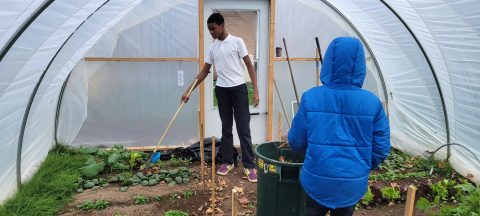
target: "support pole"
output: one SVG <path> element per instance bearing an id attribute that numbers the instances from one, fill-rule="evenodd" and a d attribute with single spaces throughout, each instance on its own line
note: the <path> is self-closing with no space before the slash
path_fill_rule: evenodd
<path id="1" fill-rule="evenodd" d="M 200 110 L 199 113 L 199 128 L 200 146 L 200 151 L 201 169 L 201 175 L 202 189 L 204 192 L 206 188 L 205 179 L 204 174 L 205 176 L 205 169 L 204 150 L 204 133 L 203 135 L 204 128 L 203 124 L 200 118 L 201 114 Z"/>
<path id="2" fill-rule="evenodd" d="M 215 192 L 216 182 L 215 159 L 215 136 L 212 136 L 212 171 L 211 169 L 212 175 L 211 185 L 212 195 L 212 200 L 211 207 L 214 212 L 215 212 L 216 203 Z"/>

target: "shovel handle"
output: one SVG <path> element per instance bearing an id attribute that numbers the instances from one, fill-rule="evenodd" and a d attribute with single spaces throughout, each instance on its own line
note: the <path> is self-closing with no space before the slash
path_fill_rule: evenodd
<path id="1" fill-rule="evenodd" d="M 185 102 L 183 99 L 179 107 L 171 120 L 168 125 L 162 136 L 157 144 L 154 149 L 153 153 L 155 153 L 157 150 L 159 146 L 163 141 L 166 135 L 166 134 L 170 128 L 173 123 L 176 119 L 177 116 L 185 103 Z M 187 94 L 187 97 L 189 97 L 194 88 L 198 81 L 198 79 L 195 79 Z"/>

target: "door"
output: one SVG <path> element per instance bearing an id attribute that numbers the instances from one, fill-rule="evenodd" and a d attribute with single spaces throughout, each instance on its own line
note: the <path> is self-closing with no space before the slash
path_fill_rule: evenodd
<path id="1" fill-rule="evenodd" d="M 225 19 L 225 27 L 227 32 L 232 35 L 242 38 L 245 42 L 250 57 L 257 73 L 257 83 L 259 92 L 260 102 L 259 107 L 253 107 L 251 101 L 250 108 L 251 118 L 250 125 L 253 144 L 258 144 L 266 141 L 267 105 L 267 86 L 268 64 L 268 0 L 206 0 L 204 4 L 204 40 L 205 52 L 208 52 L 208 48 L 213 40 L 209 32 L 206 22 L 209 16 L 215 12 L 221 12 Z M 214 93 L 214 68 L 204 82 L 205 86 L 205 134 L 207 137 L 213 135 L 221 138 L 221 122 Z M 233 127 L 234 145 L 240 145 L 234 122 Z M 252 87 L 248 73 L 245 68 L 245 77 L 247 82 L 247 86 Z M 249 100 L 251 100 L 253 92 L 253 88 L 249 90 Z"/>

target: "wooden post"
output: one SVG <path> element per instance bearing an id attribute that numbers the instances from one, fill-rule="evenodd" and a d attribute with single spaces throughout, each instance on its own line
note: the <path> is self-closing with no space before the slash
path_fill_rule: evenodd
<path id="1" fill-rule="evenodd" d="M 204 149 L 204 143 L 203 124 L 201 121 L 200 116 L 201 114 L 199 110 L 199 128 L 200 146 L 200 152 L 201 170 L 201 174 L 202 190 L 205 191 L 206 187 L 204 175 L 205 174 L 205 170 Z"/>
<path id="2" fill-rule="evenodd" d="M 215 212 L 215 206 L 216 202 L 215 193 L 216 179 L 215 181 L 216 175 L 215 177 L 216 172 L 215 167 L 215 136 L 213 136 L 212 139 L 212 175 L 211 183 L 212 197 L 212 202 L 211 206 L 214 212 Z"/>
<path id="3" fill-rule="evenodd" d="M 408 187 L 407 196 L 405 209 L 404 216 L 413 216 L 414 205 L 415 201 L 415 195 L 417 188 L 413 185 L 411 185 Z"/>
<path id="4" fill-rule="evenodd" d="M 281 119 L 282 115 L 281 112 L 278 112 L 278 123 L 277 127 L 278 125 L 277 130 L 278 140 L 281 141 L 282 139 L 282 117 Z"/>
<path id="5" fill-rule="evenodd" d="M 273 121 L 274 117 L 273 104 L 273 99 L 274 95 L 273 91 L 274 79 L 274 69 L 275 51 L 274 42 L 275 22 L 275 18 L 276 0 L 270 0 L 269 15 L 269 51 L 268 74 L 268 85 L 267 98 L 268 96 L 267 103 L 267 141 L 273 141 Z"/>
<path id="6" fill-rule="evenodd" d="M 319 80 L 320 82 L 319 78 L 320 80 L 319 76 L 320 72 L 319 71 L 319 51 L 317 47 L 315 54 L 316 52 L 316 86 L 319 86 Z"/>
<path id="7" fill-rule="evenodd" d="M 201 70 L 204 65 L 204 11 L 204 0 L 198 0 L 198 8 L 199 36 L 199 48 L 198 46 L 199 53 L 198 66 L 198 70 Z M 200 112 L 199 119 L 203 126 L 205 126 L 205 89 L 204 82 L 199 83 L 199 100 Z M 201 133 L 204 138 L 205 136 L 205 129 L 206 128 L 202 127 Z"/>
<path id="8" fill-rule="evenodd" d="M 238 193 L 235 188 L 233 189 L 232 190 L 232 216 L 236 216 L 238 215 L 237 211 L 238 206 L 237 201 L 238 197 Z"/>

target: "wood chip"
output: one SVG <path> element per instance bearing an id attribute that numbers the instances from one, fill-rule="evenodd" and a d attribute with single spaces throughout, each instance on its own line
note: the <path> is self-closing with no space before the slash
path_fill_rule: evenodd
<path id="1" fill-rule="evenodd" d="M 244 197 L 242 199 L 241 197 L 238 201 L 243 205 L 248 204 L 250 201 Z"/>
<path id="2" fill-rule="evenodd" d="M 244 188 L 242 187 L 234 187 L 234 191 L 235 190 L 240 194 L 238 195 L 243 195 L 244 193 Z"/>

